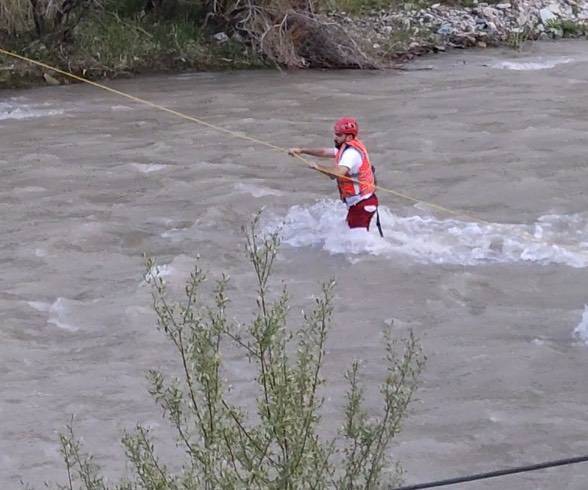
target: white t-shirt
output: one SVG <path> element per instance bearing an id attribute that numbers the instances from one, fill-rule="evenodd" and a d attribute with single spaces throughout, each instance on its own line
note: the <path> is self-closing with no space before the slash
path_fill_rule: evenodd
<path id="1" fill-rule="evenodd" d="M 362 162 L 362 155 L 358 150 L 352 147 L 347 147 L 344 151 L 338 163 L 338 165 L 346 167 L 348 171 L 347 175 L 353 178 L 357 178 Z M 360 194 L 359 196 L 360 188 L 359 184 L 354 182 L 354 190 L 357 195 L 345 199 L 348 207 L 349 207 L 371 196 L 372 194 L 361 196 Z M 332 148 L 332 154 L 335 158 L 338 150 L 336 148 Z"/>

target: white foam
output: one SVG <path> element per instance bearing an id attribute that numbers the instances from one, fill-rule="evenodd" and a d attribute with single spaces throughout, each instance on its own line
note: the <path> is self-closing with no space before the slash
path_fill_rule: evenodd
<path id="1" fill-rule="evenodd" d="M 145 273 L 144 279 L 140 285 L 144 287 L 147 283 L 147 279 L 156 276 L 158 276 L 163 279 L 168 283 L 182 284 L 189 276 L 193 269 L 195 263 L 195 259 L 191 257 L 182 254 L 177 256 L 168 264 L 158 264 L 153 268 Z"/>
<path id="2" fill-rule="evenodd" d="M 309 206 L 293 206 L 284 218 L 270 217 L 265 231 L 273 231 L 281 227 L 281 236 L 284 243 L 294 247 L 315 246 L 334 254 L 345 254 L 351 257 L 363 255 L 390 256 L 408 256 L 422 263 L 475 265 L 489 263 L 533 262 L 543 264 L 558 263 L 576 267 L 588 267 L 588 216 L 579 215 L 561 216 L 552 215 L 541 217 L 535 225 L 473 223 L 454 219 L 445 220 L 419 216 L 403 217 L 395 215 L 384 206 L 380 206 L 380 214 L 385 238 L 379 238 L 374 221 L 369 234 L 362 230 L 349 230 L 345 223 L 346 209 L 342 202 L 332 200 L 323 200 Z"/>
<path id="3" fill-rule="evenodd" d="M 160 171 L 166 168 L 166 165 L 158 164 L 147 164 L 137 163 L 133 163 L 129 165 L 142 173 L 150 173 Z"/>
<path id="4" fill-rule="evenodd" d="M 584 310 L 581 321 L 578 325 L 574 330 L 574 335 L 579 339 L 588 345 L 588 305 L 585 305 Z"/>
<path id="5" fill-rule="evenodd" d="M 575 60 L 568 58 L 557 58 L 549 60 L 544 60 L 541 58 L 531 61 L 504 61 L 498 62 L 492 65 L 493 68 L 520 71 L 530 71 L 551 69 L 558 65 L 570 63 Z"/>
<path id="6" fill-rule="evenodd" d="M 55 108 L 51 108 L 51 105 L 47 103 L 39 105 L 32 105 L 20 103 L 16 100 L 12 98 L 12 102 L 7 103 L 3 102 L 0 102 L 0 120 L 20 120 L 43 117 L 60 115 L 64 113 L 64 109 Z"/>
<path id="7" fill-rule="evenodd" d="M 50 314 L 47 320 L 47 323 L 56 325 L 56 326 L 65 330 L 73 332 L 79 330 L 79 328 L 67 322 L 67 316 L 71 314 L 71 308 L 73 304 L 77 304 L 78 302 L 60 297 L 53 303 L 30 301 L 26 302 L 29 306 L 37 311 Z"/>
<path id="8" fill-rule="evenodd" d="M 178 272 L 169 264 L 159 265 L 153 267 L 148 271 L 147 271 L 145 275 L 145 279 L 156 276 L 161 278 L 165 278 L 170 277 L 176 274 Z M 146 279 L 144 282 L 146 283 Z"/>
<path id="9" fill-rule="evenodd" d="M 72 303 L 79 303 L 60 297 L 49 307 L 49 319 L 46 321 L 50 324 L 53 324 L 62 329 L 72 332 L 79 330 L 80 328 L 67 322 L 67 316 L 71 314 Z"/>
<path id="10" fill-rule="evenodd" d="M 234 185 L 235 190 L 248 193 L 249 194 L 256 198 L 267 196 L 281 196 L 283 193 L 277 190 L 265 187 L 261 187 L 252 184 L 238 183 Z"/>
<path id="11" fill-rule="evenodd" d="M 51 305 L 50 303 L 42 302 L 29 301 L 27 304 L 34 309 L 40 312 L 49 312 Z"/>
<path id="12" fill-rule="evenodd" d="M 173 242 L 177 242 L 181 241 L 184 237 L 186 230 L 185 228 L 173 228 L 164 232 L 159 235 L 163 238 L 169 239 Z"/>

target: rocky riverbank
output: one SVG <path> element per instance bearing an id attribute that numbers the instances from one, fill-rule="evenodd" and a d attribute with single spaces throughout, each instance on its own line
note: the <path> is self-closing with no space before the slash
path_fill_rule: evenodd
<path id="1" fill-rule="evenodd" d="M 508 3 L 473 3 L 470 7 L 445 5 L 437 3 L 425 8 L 415 8 L 406 3 L 403 9 L 373 11 L 358 19 L 341 13 L 332 16 L 359 38 L 369 39 L 368 48 L 377 58 L 407 60 L 422 54 L 454 48 L 484 47 L 507 44 L 516 49 L 527 40 L 543 40 L 567 37 L 579 37 L 588 35 L 588 1 L 560 0 L 515 0 Z"/>

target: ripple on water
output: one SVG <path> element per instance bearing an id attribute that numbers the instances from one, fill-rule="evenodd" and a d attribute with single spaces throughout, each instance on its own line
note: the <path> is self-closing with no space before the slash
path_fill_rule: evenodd
<path id="1" fill-rule="evenodd" d="M 267 196 L 280 196 L 284 194 L 281 191 L 262 186 L 258 186 L 253 184 L 238 183 L 234 185 L 234 189 L 241 192 L 247 193 L 256 198 Z"/>
<path id="2" fill-rule="evenodd" d="M 551 69 L 558 65 L 570 63 L 576 60 L 572 58 L 563 57 L 559 58 L 532 58 L 520 60 L 509 60 L 497 62 L 490 66 L 494 67 L 492 68 L 519 71 L 531 71 Z"/>
<path id="3" fill-rule="evenodd" d="M 584 310 L 581 321 L 574 330 L 574 335 L 588 346 L 588 305 L 585 305 Z"/>
<path id="4" fill-rule="evenodd" d="M 36 104 L 27 104 L 20 101 L 20 99 L 10 99 L 9 102 L 0 102 L 0 121 L 7 120 L 22 120 L 43 117 L 55 116 L 64 114 L 64 109 L 55 107 L 48 103 Z"/>
<path id="5" fill-rule="evenodd" d="M 61 329 L 72 332 L 75 332 L 79 330 L 78 326 L 73 324 L 71 317 L 75 309 L 80 307 L 81 302 L 61 297 L 59 297 L 52 303 L 32 301 L 26 302 L 30 307 L 42 313 L 48 313 L 47 323 L 54 325 Z"/>
<path id="6" fill-rule="evenodd" d="M 130 163 L 132 164 L 129 164 L 131 168 L 145 174 L 156 172 L 166 169 L 166 165 L 158 164 Z"/>

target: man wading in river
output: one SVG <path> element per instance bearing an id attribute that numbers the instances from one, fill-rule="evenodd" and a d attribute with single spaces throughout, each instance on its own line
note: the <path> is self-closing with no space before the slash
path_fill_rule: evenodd
<path id="1" fill-rule="evenodd" d="M 341 198 L 348 207 L 348 211 L 346 220 L 349 228 L 369 228 L 373 215 L 377 213 L 378 201 L 375 191 L 375 182 L 374 169 L 371 165 L 366 147 L 357 137 L 358 133 L 358 125 L 356 119 L 349 117 L 342 117 L 334 124 L 334 140 L 335 148 L 290 148 L 288 153 L 292 156 L 305 154 L 317 157 L 335 157 L 335 166 L 327 166 L 315 164 L 311 167 L 322 173 L 336 179 Z M 380 235 L 383 236 L 378 215 L 376 222 Z"/>

